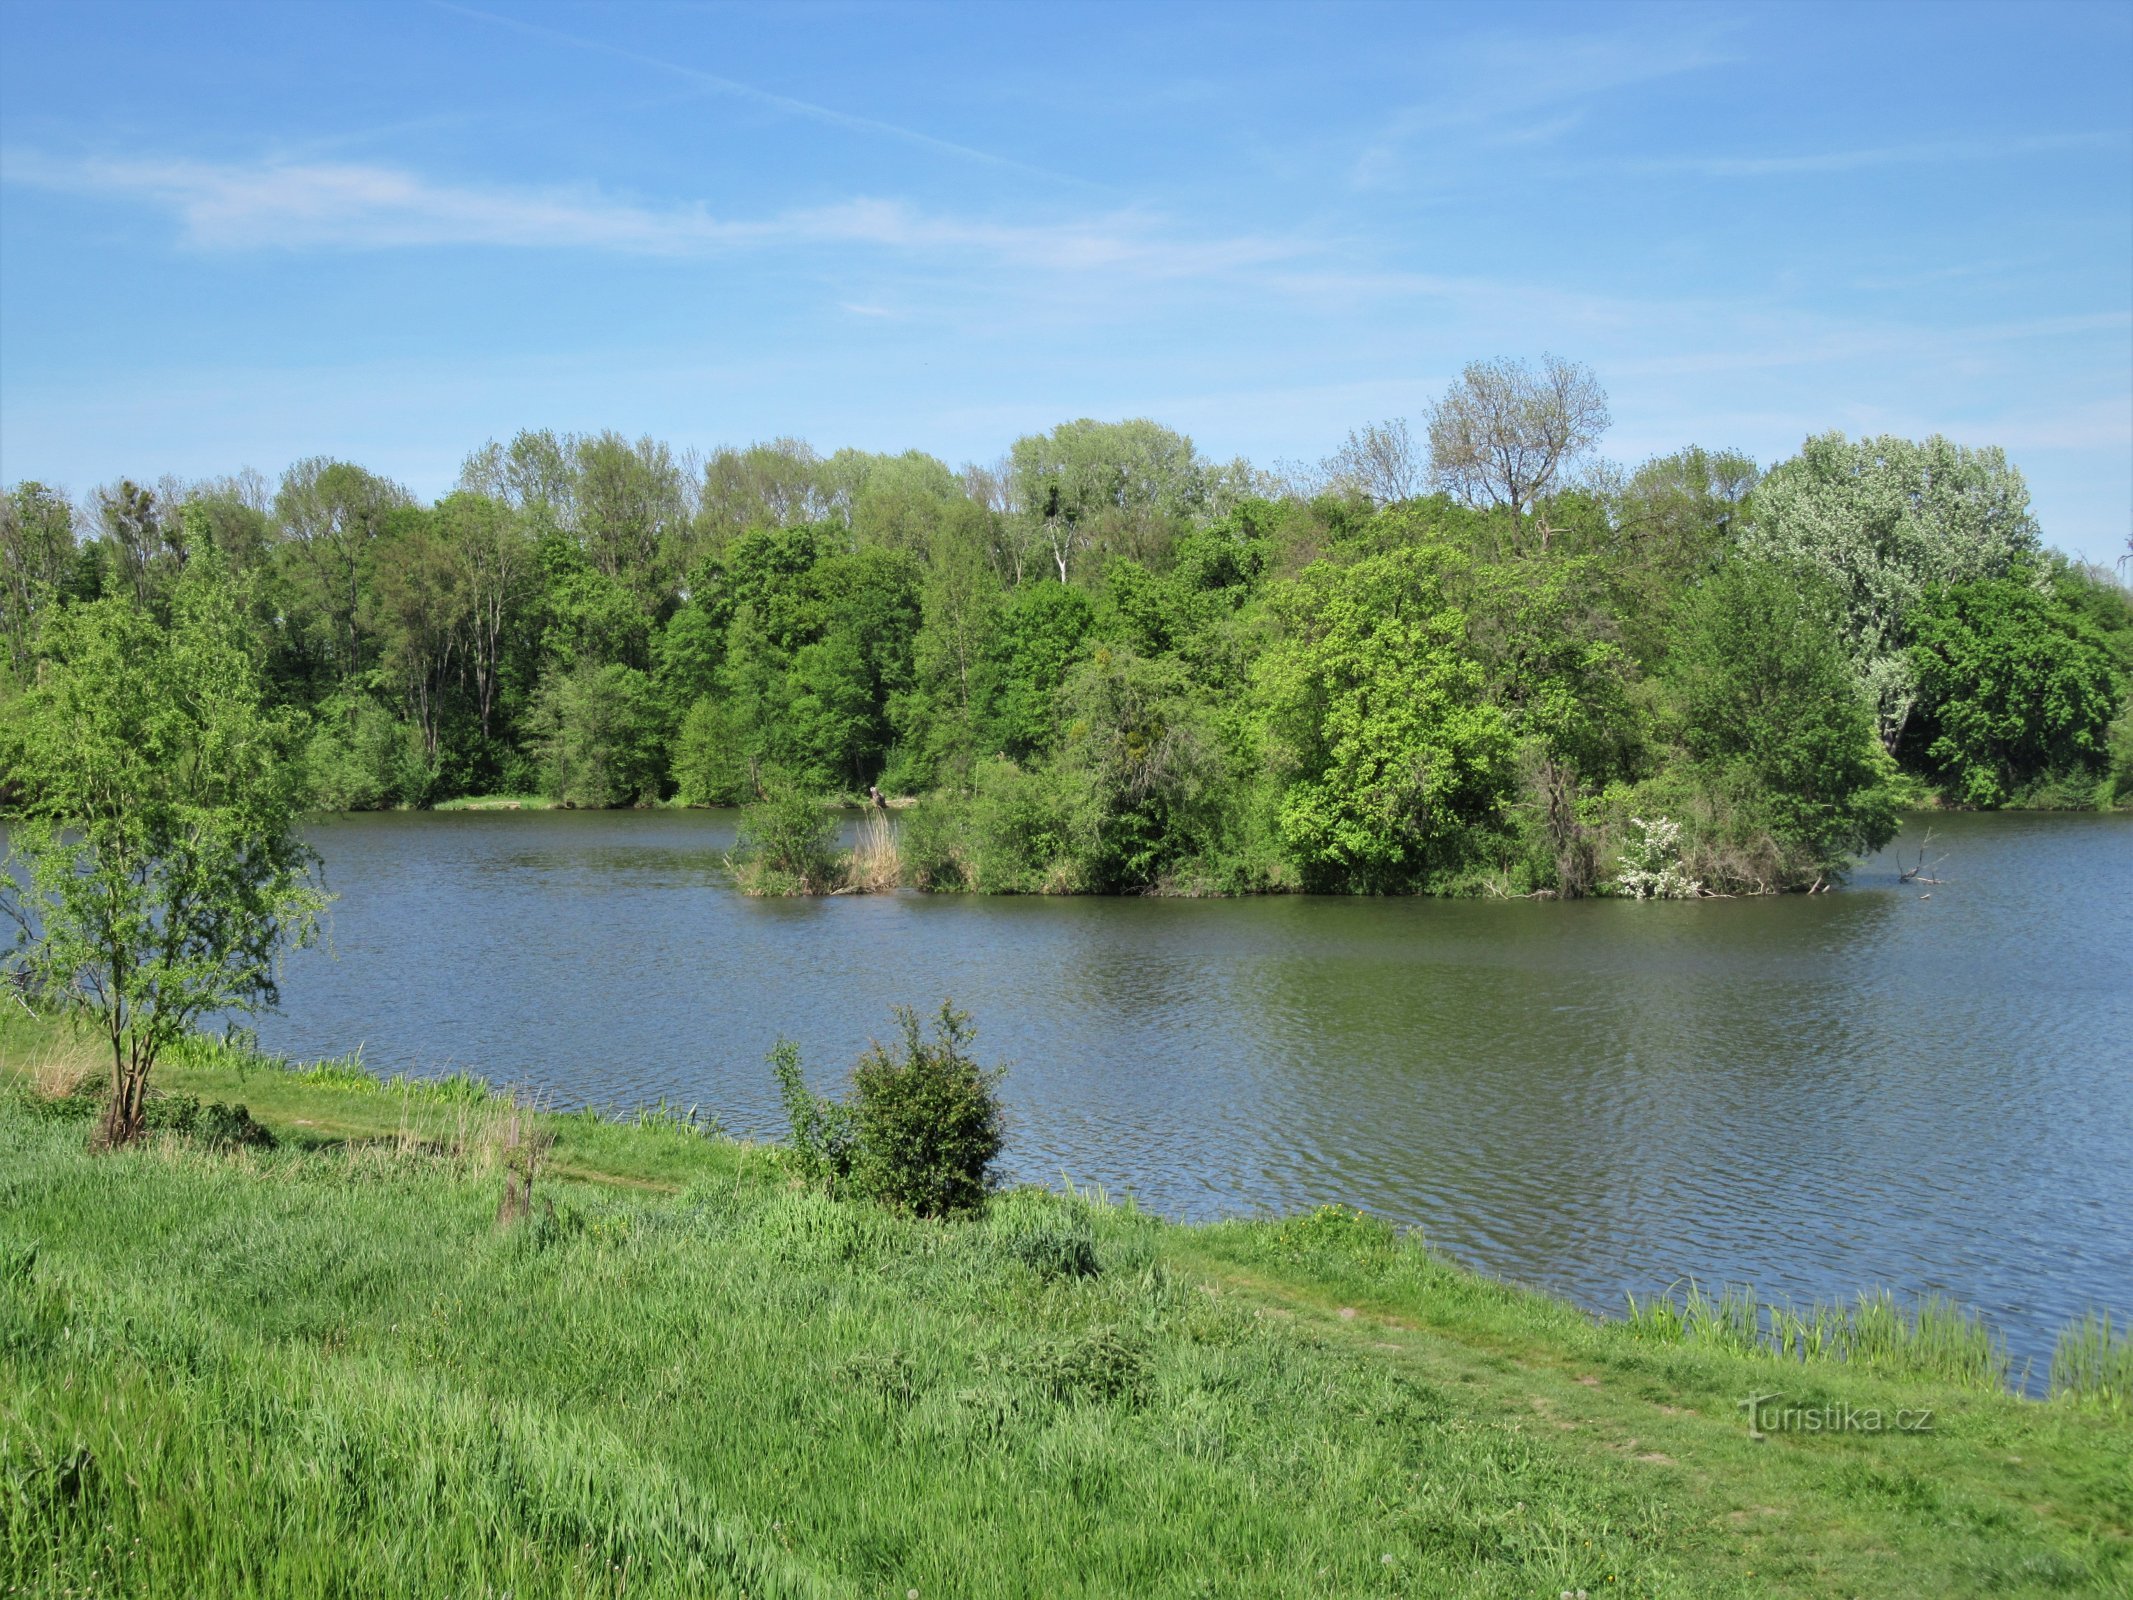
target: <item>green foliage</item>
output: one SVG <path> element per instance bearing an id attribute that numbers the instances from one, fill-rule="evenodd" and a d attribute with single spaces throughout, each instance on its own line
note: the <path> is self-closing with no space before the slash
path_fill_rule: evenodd
<path id="1" fill-rule="evenodd" d="M 797 1048 L 782 1039 L 769 1057 L 787 1113 L 793 1170 L 804 1182 L 833 1194 L 847 1193 L 917 1217 L 945 1217 L 981 1208 L 992 1186 L 994 1165 L 1004 1142 L 1004 1116 L 997 1091 L 1004 1069 L 980 1067 L 967 1052 L 975 1033 L 968 1016 L 944 1001 L 928 1037 L 914 1009 L 894 1008 L 901 1038 L 895 1046 L 873 1042 L 852 1071 L 850 1096 L 842 1102 L 809 1091 Z M 1056 1234 L 1047 1242 L 1016 1242 L 1015 1252 L 1041 1271 L 1075 1254 Z M 1006 1231 L 1021 1240 L 1011 1223 Z"/>
<path id="2" fill-rule="evenodd" d="M 1280 807 L 1281 835 L 1311 888 L 1377 893 L 1423 888 L 1469 859 L 1476 833 L 1492 828 L 1513 782 L 1511 726 L 1502 710 L 1486 703 L 1483 673 L 1465 649 L 1466 617 L 1444 595 L 1444 574 L 1463 560 L 1440 547 L 1421 547 L 1368 558 L 1347 568 L 1315 564 L 1276 600 L 1283 633 L 1259 664 L 1259 692 L 1276 761 L 1290 781 Z"/>
<path id="3" fill-rule="evenodd" d="M 1912 669 L 1920 703 L 1906 736 L 1951 800 L 1981 809 L 1999 806 L 2043 774 L 2079 770 L 2093 780 L 2107 759 L 2109 725 L 2127 693 L 2128 680 L 2119 672 L 2101 630 L 2033 576 L 2019 574 L 1935 591 L 1923 602 L 1913 630 Z"/>
<path id="4" fill-rule="evenodd" d="M 728 806 L 744 804 L 756 794 L 759 771 L 748 755 L 746 732 L 730 704 L 708 695 L 691 705 L 675 740 L 671 776 L 678 801 L 687 806 Z"/>
<path id="5" fill-rule="evenodd" d="M 1061 686 L 1062 730 L 1055 769 L 1066 791 L 1086 798 L 1069 849 L 1076 859 L 1083 882 L 1100 892 L 1149 888 L 1210 843 L 1223 777 L 1219 750 L 1182 668 L 1171 662 L 1145 660 L 1129 652 L 1100 647 Z"/>
<path id="6" fill-rule="evenodd" d="M 2109 733 L 2133 674 L 2133 604 L 2114 578 L 2041 557 L 2020 477 L 1998 454 L 1931 441 L 1815 439 L 1765 478 L 1740 454 L 1695 448 L 1565 487 L 1562 467 L 1605 411 L 1589 373 L 1557 362 L 1546 385 L 1512 365 L 1473 367 L 1447 400 L 1461 425 L 1425 494 L 1421 440 L 1393 423 L 1358 430 L 1309 498 L 1150 421 L 1076 421 L 1021 439 L 999 467 L 955 472 L 926 454 L 821 453 L 791 438 L 713 453 L 695 487 L 665 445 L 615 434 L 526 431 L 468 457 L 457 488 L 430 507 L 356 465 L 317 457 L 292 465 L 273 494 L 253 478 L 96 490 L 77 538 L 74 506 L 34 481 L 0 495 L 0 756 L 14 696 L 38 673 L 49 621 L 104 596 L 125 596 L 161 627 L 193 553 L 212 551 L 234 577 L 266 704 L 300 714 L 303 780 L 316 807 L 358 809 L 540 791 L 568 806 L 748 804 L 780 775 L 813 791 L 934 796 L 905 853 L 908 879 L 941 890 L 1190 893 L 1283 890 L 1581 895 L 1601 887 L 1635 813 L 1679 821 L 1691 876 L 1733 890 L 1827 881 L 1857 839 L 1845 801 L 1788 787 L 1827 763 L 1781 759 L 1782 736 L 1720 755 L 1682 719 L 1674 649 L 1708 630 L 1691 615 L 1742 561 L 1814 571 L 1844 657 L 1909 780 L 1967 804 L 2112 805 L 2133 794 L 2132 734 Z M 1951 619 L 1943 608 L 2020 568 L 2043 597 Z M 12 804 L 16 762 L 0 763 L 0 806 Z"/>
<path id="7" fill-rule="evenodd" d="M 1894 835 L 1893 767 L 1879 747 L 1872 716 L 1839 639 L 1831 599 L 1809 569 L 1736 561 L 1703 586 L 1679 611 L 1665 678 L 1676 735 L 1693 765 L 1686 777 L 1696 796 L 1685 817 L 1697 826 L 1689 861 L 1692 875 L 1715 887 L 1798 887 L 1839 877 L 1853 855 L 1876 849 Z M 1646 800 L 1664 800 L 1667 786 L 1657 785 Z"/>
<path id="8" fill-rule="evenodd" d="M 769 784 L 763 797 L 743 811 L 731 868 L 745 892 L 758 895 L 824 894 L 839 886 L 843 875 L 837 849 L 837 819 L 822 797 L 781 778 Z"/>
<path id="9" fill-rule="evenodd" d="M 787 1115 L 791 1156 L 796 1174 L 807 1184 L 834 1193 L 850 1176 L 858 1129 L 851 1109 L 833 1098 L 814 1094 L 807 1086 L 797 1045 L 781 1038 L 769 1057 Z"/>
<path id="10" fill-rule="evenodd" d="M 388 709 L 366 694 L 341 694 L 322 704 L 302 752 L 308 803 L 321 810 L 343 812 L 422 804 L 434 791 L 437 773 L 425 755 L 418 730 L 396 719 Z"/>
<path id="11" fill-rule="evenodd" d="M 951 797 L 937 795 L 928 797 L 902 816 L 900 850 L 908 886 L 924 891 L 943 891 L 971 888 L 969 860 L 962 815 Z"/>
<path id="12" fill-rule="evenodd" d="M 657 797 L 663 775 L 656 698 L 646 674 L 621 664 L 595 665 L 588 661 L 546 685 L 532 720 L 540 735 L 546 794 L 567 805 L 609 807 Z"/>
<path id="13" fill-rule="evenodd" d="M 1839 633 L 1887 746 L 1894 747 L 1917 696 L 1910 649 L 1914 613 L 1931 589 L 2001 577 L 2038 552 L 2039 535 L 2022 476 L 1996 448 L 1971 450 L 1936 436 L 1922 443 L 1886 436 L 1853 441 L 1834 431 L 1805 441 L 1799 456 L 1772 469 L 1755 492 L 1755 513 L 1736 540 L 1743 553 L 1814 569 L 1822 575 L 1836 604 Z"/>
<path id="14" fill-rule="evenodd" d="M 0 876 L 0 906 L 17 924 L 19 939 L 8 964 L 42 994 L 92 1023 L 112 1052 L 112 1080 L 103 1136 L 112 1145 L 131 1139 L 142 1127 L 147 1080 L 160 1054 L 208 1013 L 258 1010 L 275 1004 L 278 954 L 288 945 L 309 942 L 326 898 L 312 880 L 316 858 L 294 831 L 303 794 L 293 714 L 266 709 L 242 614 L 215 553 L 201 550 L 176 585 L 168 628 L 125 599 L 102 600 L 55 613 L 45 625 L 46 656 L 38 681 L 11 712 L 10 757 L 22 795 L 21 812 L 8 829 L 12 871 Z"/>
<path id="15" fill-rule="evenodd" d="M 1056 729 L 1056 697 L 1094 622 L 1094 608 L 1082 591 L 1048 581 L 1029 584 L 1014 590 L 1000 612 L 975 667 L 974 714 L 980 746 L 1017 761 L 1048 751 Z"/>
<path id="16" fill-rule="evenodd" d="M 973 787 L 963 806 L 963 835 L 959 855 L 973 887 L 988 893 L 1074 893 L 1085 888 L 1079 844 L 1089 832 L 1084 825 L 1087 794 L 1065 784 L 1047 770 L 1025 768 L 1003 758 L 983 763 L 973 775 Z"/>
<path id="17" fill-rule="evenodd" d="M 1005 1136 L 1004 1114 L 997 1092 L 1004 1068 L 981 1068 L 968 1053 L 975 1033 L 968 1016 L 943 1002 L 927 1038 L 916 1010 L 899 1006 L 895 1013 L 901 1038 L 894 1044 L 873 1043 L 853 1070 L 850 1108 L 853 1130 L 851 1181 L 856 1194 L 919 1217 L 941 1217 L 977 1209 L 984 1203 Z"/>

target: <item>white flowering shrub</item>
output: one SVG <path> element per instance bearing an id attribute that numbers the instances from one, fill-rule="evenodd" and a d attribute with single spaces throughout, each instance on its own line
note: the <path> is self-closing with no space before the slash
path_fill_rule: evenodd
<path id="1" fill-rule="evenodd" d="M 1662 816 L 1648 820 L 1631 817 L 1638 836 L 1620 859 L 1616 884 L 1624 892 L 1638 898 L 1680 899 L 1695 898 L 1703 892 L 1703 885 L 1690 877 L 1680 857 L 1681 825 Z"/>

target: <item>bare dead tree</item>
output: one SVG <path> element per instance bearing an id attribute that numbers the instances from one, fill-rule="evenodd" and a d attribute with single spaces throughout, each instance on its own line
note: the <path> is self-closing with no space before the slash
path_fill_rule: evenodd
<path id="1" fill-rule="evenodd" d="M 1933 831 L 1929 828 L 1919 849 L 1916 863 L 1908 869 L 1903 869 L 1899 863 L 1899 882 L 1937 884 L 1944 881 L 1934 875 L 1947 858 L 1945 853 L 1928 862 L 1925 856 L 1933 841 Z"/>
<path id="2" fill-rule="evenodd" d="M 1471 362 L 1433 410 L 1429 420 L 1430 462 L 1437 485 L 1472 505 L 1504 509 L 1516 526 L 1530 508 L 1535 511 L 1569 466 L 1589 453 L 1611 422 L 1606 394 L 1589 368 L 1548 355 L 1537 373 L 1522 361 Z M 1550 534 L 1544 510 L 1537 522 L 1542 549 L 1546 549 Z"/>
<path id="3" fill-rule="evenodd" d="M 1430 471 L 1403 417 L 1352 429 L 1342 447 L 1322 464 L 1322 482 L 1355 489 L 1380 506 L 1395 505 L 1417 497 L 1425 489 Z"/>

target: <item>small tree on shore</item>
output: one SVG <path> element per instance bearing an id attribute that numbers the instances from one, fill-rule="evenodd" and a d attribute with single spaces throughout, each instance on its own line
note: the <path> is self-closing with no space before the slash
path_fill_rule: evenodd
<path id="1" fill-rule="evenodd" d="M 97 1143 L 110 1149 L 139 1134 L 148 1079 L 163 1050 L 207 1016 L 224 1011 L 256 1012 L 275 1005 L 280 951 L 310 942 L 327 899 L 315 880 L 316 856 L 294 832 L 303 793 L 294 717 L 264 710 L 259 670 L 220 562 L 210 548 L 189 553 L 167 630 L 128 599 L 108 599 L 64 609 L 50 617 L 34 684 L 10 709 L 4 745 L 22 810 L 9 824 L 9 859 L 0 880 L 0 907 L 19 929 L 8 966 L 49 1001 L 93 1025 L 111 1047 L 111 1092 Z"/>

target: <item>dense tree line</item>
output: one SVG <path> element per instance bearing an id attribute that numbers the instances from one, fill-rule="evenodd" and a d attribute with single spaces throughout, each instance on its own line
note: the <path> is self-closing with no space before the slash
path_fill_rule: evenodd
<path id="1" fill-rule="evenodd" d="M 1827 884 L 1910 803 L 2105 805 L 2133 802 L 2133 606 L 2122 583 L 2046 550 L 2019 473 L 1995 450 L 1827 434 L 1764 474 L 1740 455 L 1692 448 L 1622 473 L 1594 457 L 1608 407 L 1589 371 L 1554 361 L 1473 365 L 1413 433 L 1403 421 L 1360 428 L 1328 462 L 1275 474 L 1204 459 L 1189 439 L 1152 421 L 1076 421 L 1021 439 L 988 468 L 775 441 L 693 458 L 650 439 L 527 432 L 469 455 L 456 489 L 431 505 L 356 464 L 314 457 L 280 477 L 110 485 L 80 501 L 32 481 L 0 496 L 0 695 L 19 696 L 69 608 L 113 597 L 167 623 L 181 576 L 209 549 L 244 615 L 271 700 L 302 719 L 302 780 L 321 809 L 419 806 L 470 793 L 539 793 L 575 806 L 743 804 L 777 792 L 921 794 L 902 826 L 906 870 L 926 887 L 1104 891 L 1592 892 L 1656 882 L 1732 890 Z M 1679 871 L 1620 875 L 1663 837 Z"/>

